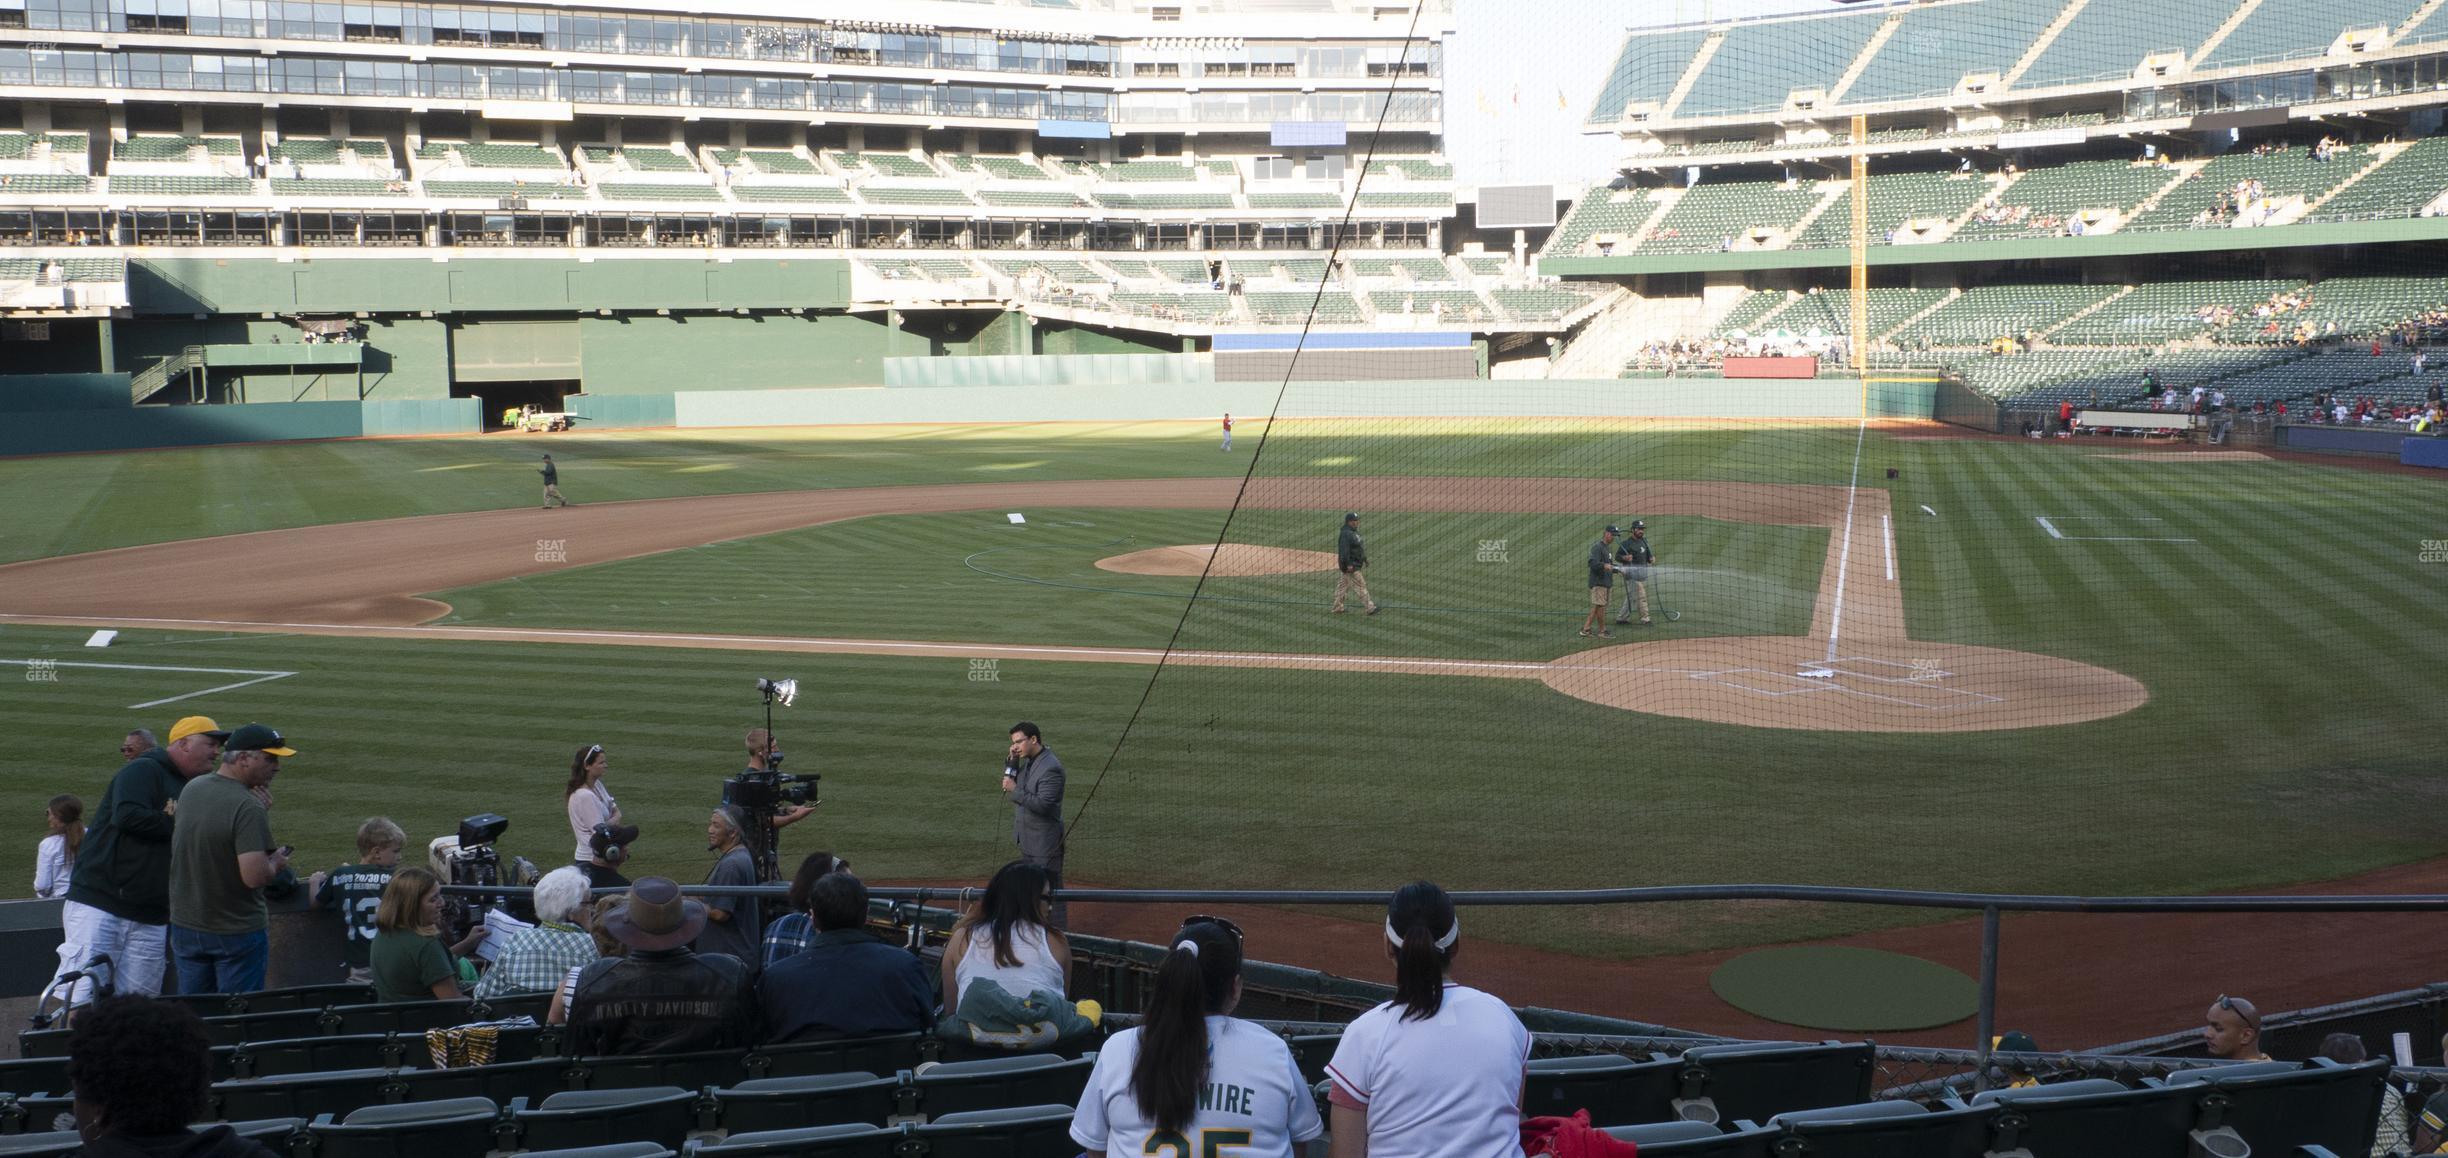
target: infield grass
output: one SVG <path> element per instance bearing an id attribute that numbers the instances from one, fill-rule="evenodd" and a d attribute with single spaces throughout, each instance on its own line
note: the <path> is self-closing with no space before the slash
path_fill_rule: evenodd
<path id="1" fill-rule="evenodd" d="M 1735 728 L 1602 708 L 1522 680 L 1178 667 L 1164 673 L 1101 786 L 1096 780 L 1151 674 L 1145 666 L 1004 661 L 983 681 L 962 661 L 570 646 L 131 633 L 106 653 L 81 650 L 82 630 L 0 627 L 0 657 L 299 671 L 295 677 L 137 712 L 127 706 L 243 677 L 61 667 L 57 683 L 29 684 L 2 667 L 0 829 L 30 856 L 50 793 L 100 794 L 120 731 L 192 711 L 280 725 L 303 751 L 283 769 L 275 827 L 308 864 L 339 863 L 362 816 L 390 813 L 421 842 L 479 810 L 512 816 L 511 851 L 556 864 L 568 845 L 559 796 L 572 750 L 598 741 L 614 751 L 614 788 L 649 833 L 638 867 L 697 879 L 708 864 L 695 833 L 758 710 L 751 677 L 795 674 L 811 692 L 778 720 L 795 770 L 825 773 L 824 815 L 789 832 L 787 850 L 834 849 L 874 878 L 979 878 L 1008 855 L 1009 812 L 992 790 L 1005 724 L 1037 719 L 1073 771 L 1074 877 L 1111 884 L 1377 887 L 1422 874 L 1459 888 L 1770 881 L 2049 892 L 2178 893 L 2318 879 L 2442 854 L 2448 839 L 2415 819 L 2448 807 L 2427 727 L 2447 693 L 2448 566 L 2418 562 L 2447 490 L 2427 479 L 2294 463 L 2100 459 L 2109 446 L 1894 440 L 1872 434 L 1862 476 L 1892 490 L 1898 564 L 1915 637 L 2062 655 L 2134 675 L 2152 694 L 2140 710 L 2090 724 L 2002 733 L 1870 735 Z M 178 452 L 0 463 L 0 484 L 48 485 L 56 468 L 103 488 L 69 516 L 29 502 L 8 557 L 266 526 L 525 501 L 527 455 L 549 444 L 577 498 L 972 479 L 991 463 L 1038 478 L 1217 473 L 1232 465 L 1199 431 L 1017 431 L 980 438 L 587 436 L 567 441 L 423 440 L 198 452 L 193 477 L 155 472 Z M 1183 582 L 1113 575 L 1090 566 L 1102 554 L 1212 537 L 1215 512 L 1040 511 L 1024 533 L 970 515 L 872 519 L 447 594 L 461 616 L 488 622 L 1144 645 L 1169 632 Z M 1560 621 L 1428 607 L 1545 608 L 1574 582 L 1592 511 L 1509 517 L 1505 536 L 1464 515 L 1398 519 L 1372 513 L 1373 584 L 1402 614 L 1325 620 L 1326 575 L 1235 581 L 1218 591 L 1291 603 L 1220 603 L 1192 613 L 1186 644 L 1335 652 L 1534 656 L 1568 649 Z M 1693 431 L 1666 436 L 1499 431 L 1282 441 L 1283 473 L 1626 474 L 1842 484 L 1854 432 Z M 1478 932 L 1604 956 L 1810 937 L 1919 916 L 1766 906 L 1679 907 L 1632 912 L 1522 911 L 1473 918 Z M 1753 558 L 1811 594 L 1825 530 L 1658 523 L 1661 552 Z M 1232 537 L 1323 550 L 1335 512 L 1252 512 Z M 1509 567 L 1477 564 L 1478 539 L 1512 539 Z"/>

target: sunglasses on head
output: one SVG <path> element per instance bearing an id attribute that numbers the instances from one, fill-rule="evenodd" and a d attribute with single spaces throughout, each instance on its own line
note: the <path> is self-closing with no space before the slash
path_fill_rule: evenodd
<path id="1" fill-rule="evenodd" d="M 1209 925 L 1218 927 L 1230 935 L 1237 944 L 1243 941 L 1244 935 L 1240 927 L 1233 922 L 1223 917 L 1207 915 L 1192 915 L 1185 918 L 1183 922 L 1184 929 L 1199 925 Z"/>
<path id="2" fill-rule="evenodd" d="M 2223 994 L 2214 1002 L 2214 1007 L 2233 1013 L 2251 1027 L 2257 1029 L 2261 1027 L 2261 1019 L 2257 1011 L 2248 1012 L 2246 1008 L 2240 1006 L 2236 999 Z"/>
<path id="3" fill-rule="evenodd" d="M 582 762 L 587 763 L 591 763 L 594 759 L 602 754 L 604 750 L 601 745 L 591 745 L 586 754 Z"/>

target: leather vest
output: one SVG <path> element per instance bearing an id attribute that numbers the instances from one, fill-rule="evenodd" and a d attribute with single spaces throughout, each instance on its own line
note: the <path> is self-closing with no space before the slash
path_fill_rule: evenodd
<path id="1" fill-rule="evenodd" d="M 584 968 L 578 980 L 568 1021 L 574 1050 L 579 1056 L 657 1054 L 744 1047 L 752 1044 L 754 1011 L 748 970 L 740 960 L 725 954 L 695 954 L 683 948 L 600 960 Z"/>

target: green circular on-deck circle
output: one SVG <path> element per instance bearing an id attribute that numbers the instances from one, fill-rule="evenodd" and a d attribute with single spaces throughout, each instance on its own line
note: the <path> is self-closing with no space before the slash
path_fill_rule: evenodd
<path id="1" fill-rule="evenodd" d="M 1807 1028 L 1852 1032 L 1895 1031 L 1935 1027 L 1961 1020 L 1976 1013 L 1978 998 L 1977 980 L 1955 969 L 1913 956 L 1872 949 L 1830 946 L 1795 946 L 1759 950 L 1728 960 L 1711 975 L 1711 988 L 1722 1000 L 1747 1013 L 1775 1022 Z"/>

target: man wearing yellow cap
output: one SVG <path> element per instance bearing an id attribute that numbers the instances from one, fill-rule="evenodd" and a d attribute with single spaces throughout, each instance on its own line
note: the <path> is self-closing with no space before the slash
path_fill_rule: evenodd
<path id="1" fill-rule="evenodd" d="M 210 770 L 229 734 L 207 717 L 191 716 L 175 722 L 167 745 L 138 753 L 112 777 L 80 849 L 63 912 L 64 939 L 59 951 L 61 964 L 48 995 L 73 1004 L 88 1000 L 93 981 L 106 979 L 122 994 L 158 995 L 165 972 L 171 847 L 177 801 L 187 781 Z M 85 975 L 63 986 L 59 980 L 73 973 Z"/>
<path id="2" fill-rule="evenodd" d="M 245 993 L 263 989 L 269 956 L 267 911 L 262 892 L 288 864 L 289 849 L 275 846 L 269 827 L 266 790 L 279 771 L 280 759 L 297 755 L 273 727 L 249 723 L 230 733 L 219 770 L 190 784 L 182 798 L 185 817 L 176 828 L 171 848 L 170 945 L 181 994 Z"/>

